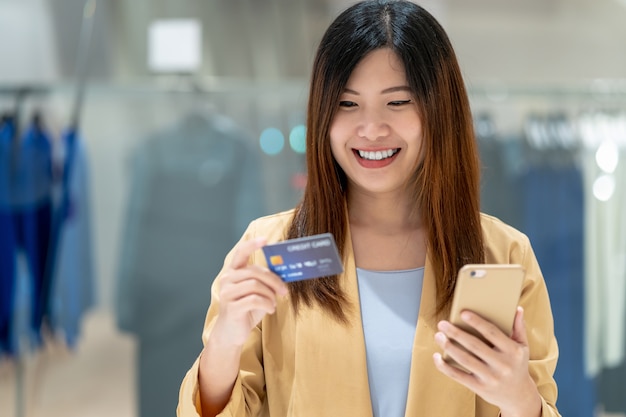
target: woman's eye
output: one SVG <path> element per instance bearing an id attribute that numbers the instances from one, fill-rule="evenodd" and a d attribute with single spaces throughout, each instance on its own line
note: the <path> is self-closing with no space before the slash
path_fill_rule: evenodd
<path id="1" fill-rule="evenodd" d="M 347 107 L 345 108 L 355 107 L 356 105 L 357 104 L 351 101 L 340 101 L 339 105 L 341 106 L 339 107 Z"/>
<path id="2" fill-rule="evenodd" d="M 411 100 L 409 99 L 407 100 L 397 100 L 389 102 L 389 105 L 394 106 L 400 106 L 402 105 L 411 103 Z"/>

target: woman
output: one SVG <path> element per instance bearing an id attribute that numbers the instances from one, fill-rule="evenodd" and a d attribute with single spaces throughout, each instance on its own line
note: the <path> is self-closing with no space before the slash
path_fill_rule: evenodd
<path id="1" fill-rule="evenodd" d="M 350 7 L 331 24 L 321 42 L 314 62 L 308 105 L 307 136 L 308 183 L 301 203 L 294 210 L 255 220 L 229 255 L 214 284 L 203 337 L 204 350 L 182 382 L 178 416 L 453 416 L 556 416 L 556 386 L 552 376 L 558 355 L 547 291 L 528 239 L 516 230 L 479 211 L 479 165 L 467 95 L 451 44 L 437 21 L 418 5 L 404 1 L 366 1 Z M 466 263 L 521 263 L 527 274 L 511 337 L 469 311 L 465 321 L 489 339 L 490 346 L 447 322 L 457 271 Z M 343 275 L 286 284 L 268 270 L 259 250 L 265 243 L 328 232 L 334 235 L 344 262 Z M 471 372 L 467 374 L 441 360 L 444 351 Z"/>

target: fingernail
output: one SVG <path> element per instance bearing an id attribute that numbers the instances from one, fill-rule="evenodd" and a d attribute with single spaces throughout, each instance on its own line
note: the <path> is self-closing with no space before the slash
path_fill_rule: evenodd
<path id="1" fill-rule="evenodd" d="M 439 322 L 437 326 L 438 329 L 444 331 L 450 329 L 450 323 L 444 320 L 443 320 Z"/>

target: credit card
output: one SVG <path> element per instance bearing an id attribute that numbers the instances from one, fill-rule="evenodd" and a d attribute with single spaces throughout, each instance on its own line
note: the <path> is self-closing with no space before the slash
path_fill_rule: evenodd
<path id="1" fill-rule="evenodd" d="M 262 248 L 269 268 L 286 282 L 297 281 L 335 275 L 343 272 L 343 267 L 333 235 L 329 233 L 322 234 L 287 240 L 267 245 Z"/>

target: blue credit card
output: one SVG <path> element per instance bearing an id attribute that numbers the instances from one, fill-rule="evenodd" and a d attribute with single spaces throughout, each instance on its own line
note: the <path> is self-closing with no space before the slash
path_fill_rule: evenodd
<path id="1" fill-rule="evenodd" d="M 267 245 L 262 248 L 269 268 L 286 282 L 290 282 L 335 275 L 343 272 L 343 267 L 333 235 L 329 233 L 322 234 L 287 240 L 277 243 Z"/>

